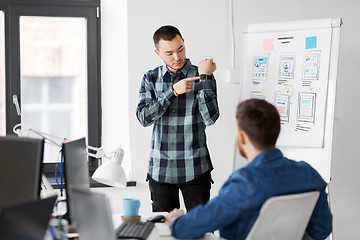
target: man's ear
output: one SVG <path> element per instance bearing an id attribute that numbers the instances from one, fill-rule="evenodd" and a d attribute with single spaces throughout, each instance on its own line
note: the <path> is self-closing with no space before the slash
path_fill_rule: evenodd
<path id="1" fill-rule="evenodd" d="M 246 136 L 245 132 L 240 130 L 238 133 L 238 138 L 241 144 L 244 145 L 246 143 L 246 139 L 245 134 Z"/>
<path id="2" fill-rule="evenodd" d="M 156 54 L 160 57 L 159 51 L 156 49 L 154 50 Z"/>

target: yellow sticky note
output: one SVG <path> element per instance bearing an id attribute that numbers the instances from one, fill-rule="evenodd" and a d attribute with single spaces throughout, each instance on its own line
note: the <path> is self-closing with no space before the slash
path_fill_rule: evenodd
<path id="1" fill-rule="evenodd" d="M 267 96 L 268 92 L 268 90 L 262 90 L 261 93 L 262 94 L 260 95 Z"/>
<path id="2" fill-rule="evenodd" d="M 309 91 L 315 93 L 317 92 L 317 86 L 316 85 L 312 85 L 311 87 L 310 85 Z"/>
<path id="3" fill-rule="evenodd" d="M 303 64 L 296 64 L 296 70 L 302 70 L 303 66 Z"/>
<path id="4" fill-rule="evenodd" d="M 291 84 L 282 84 L 281 93 L 281 94 L 290 96 L 292 95 L 293 87 Z"/>

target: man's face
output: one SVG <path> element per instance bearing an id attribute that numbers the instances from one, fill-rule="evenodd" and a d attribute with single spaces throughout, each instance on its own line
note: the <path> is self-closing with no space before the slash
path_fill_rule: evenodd
<path id="1" fill-rule="evenodd" d="M 157 45 L 157 49 L 155 51 L 160 57 L 168 67 L 171 72 L 175 74 L 177 70 L 181 69 L 184 66 L 185 62 L 185 48 L 184 41 L 178 34 L 173 40 L 169 41 L 168 41 L 161 39 L 160 40 Z"/>

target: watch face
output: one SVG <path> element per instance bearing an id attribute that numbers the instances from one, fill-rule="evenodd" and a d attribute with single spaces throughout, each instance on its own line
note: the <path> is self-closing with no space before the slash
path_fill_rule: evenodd
<path id="1" fill-rule="evenodd" d="M 212 76 L 210 75 L 204 74 L 200 74 L 200 81 L 208 80 L 212 80 Z"/>

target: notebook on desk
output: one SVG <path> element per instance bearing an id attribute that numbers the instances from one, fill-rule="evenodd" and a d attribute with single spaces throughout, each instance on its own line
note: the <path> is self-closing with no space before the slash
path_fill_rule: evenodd
<path id="1" fill-rule="evenodd" d="M 112 215 L 108 201 L 105 195 L 98 193 L 91 192 L 80 189 L 71 189 L 73 200 L 73 206 L 76 224 L 80 240 L 92 240 L 107 239 L 111 240 L 120 239 L 146 239 L 150 233 L 154 225 L 155 224 L 140 222 L 123 222 L 115 231 L 112 219 Z M 144 230 L 148 232 L 139 237 L 137 236 Z M 136 232 L 131 233 L 131 229 Z M 130 236 L 125 234 L 130 233 Z"/>
<path id="2" fill-rule="evenodd" d="M 11 204 L 4 206 L 0 209 L 0 239 L 17 240 L 32 239 L 37 240 L 41 240 L 44 236 L 53 211 L 53 209 L 57 196 L 53 196 L 45 199 L 39 199 L 26 201 L 19 203 Z"/>

